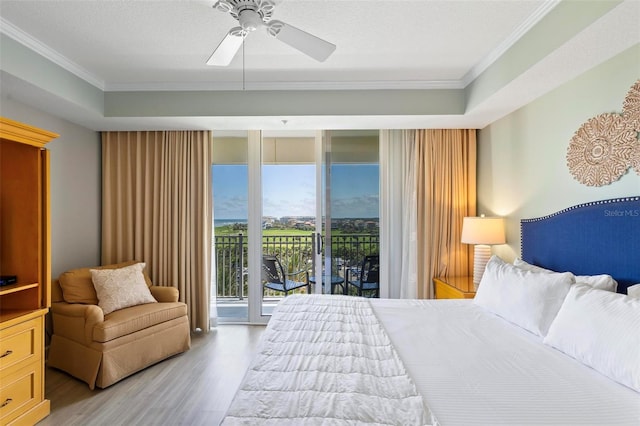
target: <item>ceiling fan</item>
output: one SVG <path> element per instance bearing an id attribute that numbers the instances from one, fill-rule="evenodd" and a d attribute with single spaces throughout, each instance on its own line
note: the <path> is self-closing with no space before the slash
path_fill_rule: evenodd
<path id="1" fill-rule="evenodd" d="M 271 0 L 218 0 L 213 7 L 223 12 L 228 13 L 239 22 L 240 26 L 231 28 L 225 37 L 216 48 L 208 60 L 206 65 L 225 66 L 229 65 L 242 44 L 245 37 L 259 27 L 264 25 L 269 34 L 305 54 L 321 62 L 325 61 L 335 49 L 335 45 L 286 23 L 276 20 L 272 20 L 271 16 L 275 8 L 275 3 Z"/>

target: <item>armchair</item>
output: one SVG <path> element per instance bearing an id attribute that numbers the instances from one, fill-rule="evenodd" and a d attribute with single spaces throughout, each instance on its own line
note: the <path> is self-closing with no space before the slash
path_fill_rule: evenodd
<path id="1" fill-rule="evenodd" d="M 92 281 L 90 267 L 66 272 L 52 282 L 52 301 L 51 308 L 53 329 L 47 362 L 48 366 L 62 370 L 87 383 L 92 390 L 95 386 L 105 388 L 134 373 L 171 356 L 184 352 L 190 348 L 190 333 L 186 304 L 178 301 L 178 289 L 170 287 L 153 286 L 145 273 L 145 280 L 151 294 L 157 303 L 146 303 L 115 310 L 106 314 L 98 304 L 98 299 Z M 132 265 L 138 262 L 126 262 L 92 269 L 117 269 Z"/>

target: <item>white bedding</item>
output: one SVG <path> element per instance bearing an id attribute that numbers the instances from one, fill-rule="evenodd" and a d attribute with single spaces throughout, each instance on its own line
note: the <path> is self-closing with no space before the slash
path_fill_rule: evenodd
<path id="1" fill-rule="evenodd" d="M 486 311 L 468 300 L 374 300 L 340 296 L 304 296 L 288 296 L 277 308 L 262 339 L 259 351 L 229 409 L 223 425 L 250 424 L 298 425 L 311 424 L 435 424 L 442 425 L 640 425 L 640 394 L 607 378 L 541 342 L 540 338 Z"/>
<path id="2" fill-rule="evenodd" d="M 486 311 L 469 300 L 381 300 L 371 300 L 375 312 L 384 325 L 406 368 L 438 424 L 444 425 L 640 425 L 640 394 L 613 381 L 556 350 L 541 343 L 542 339 Z"/>
<path id="3" fill-rule="evenodd" d="M 224 425 L 320 425 L 344 424 L 381 425 L 423 425 L 428 423 L 422 399 L 405 370 L 385 331 L 374 314 L 368 300 L 343 296 L 291 295 L 279 303 L 261 340 L 257 355 L 250 366 L 223 422 Z"/>

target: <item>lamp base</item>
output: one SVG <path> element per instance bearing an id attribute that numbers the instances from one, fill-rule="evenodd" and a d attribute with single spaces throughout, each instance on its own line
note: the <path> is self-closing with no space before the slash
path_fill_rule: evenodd
<path id="1" fill-rule="evenodd" d="M 479 245 L 474 246 L 474 264 L 473 279 L 474 289 L 477 291 L 485 269 L 487 263 L 492 255 L 491 248 L 489 245 Z"/>

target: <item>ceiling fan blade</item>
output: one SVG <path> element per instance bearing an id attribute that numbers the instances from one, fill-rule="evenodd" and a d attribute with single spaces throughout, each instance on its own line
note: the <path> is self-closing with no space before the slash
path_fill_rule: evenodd
<path id="1" fill-rule="evenodd" d="M 246 34 L 241 27 L 234 27 L 229 31 L 225 37 L 216 48 L 208 60 L 206 65 L 221 66 L 228 66 L 235 56 L 242 44 L 244 35 Z"/>
<path id="2" fill-rule="evenodd" d="M 273 20 L 268 23 L 268 30 L 269 34 L 280 40 L 303 53 L 323 63 L 333 52 L 336 48 L 336 45 L 315 36 L 288 24 L 280 21 Z"/>

